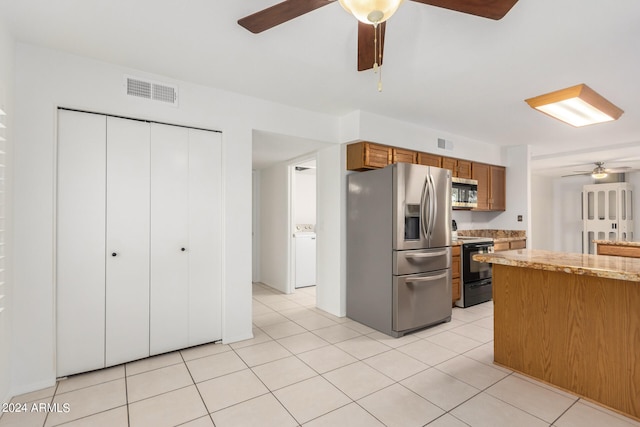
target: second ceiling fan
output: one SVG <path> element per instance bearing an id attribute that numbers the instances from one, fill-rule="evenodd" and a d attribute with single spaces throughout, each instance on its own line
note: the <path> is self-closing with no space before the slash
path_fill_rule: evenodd
<path id="1" fill-rule="evenodd" d="M 240 19 L 237 23 L 253 33 L 259 33 L 296 18 L 314 10 L 335 2 L 337 0 L 286 0 L 280 3 Z M 382 64 L 382 58 L 386 25 L 386 17 L 384 21 L 376 22 L 372 20 L 368 23 L 358 21 L 358 51 L 357 64 L 358 72 L 374 68 L 374 64 Z M 505 16 L 518 0 L 410 0 L 416 2 L 448 9 L 489 19 L 498 20 Z M 390 2 L 379 0 L 373 0 L 368 2 L 375 6 Z M 351 2 L 340 0 L 344 8 L 356 16 L 353 10 L 349 10 L 347 5 Z M 362 4 L 367 2 L 360 0 L 356 2 Z M 396 0 L 397 5 L 403 0 Z M 374 50 L 370 47 L 377 45 Z"/>

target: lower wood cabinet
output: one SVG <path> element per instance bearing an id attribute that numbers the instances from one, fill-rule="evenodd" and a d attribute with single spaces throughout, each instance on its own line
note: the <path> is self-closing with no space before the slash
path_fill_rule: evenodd
<path id="1" fill-rule="evenodd" d="M 452 246 L 451 250 L 452 258 L 451 266 L 452 278 L 452 301 L 453 303 L 458 300 L 461 296 L 461 291 L 460 287 L 461 281 L 461 271 L 460 256 L 461 246 Z"/>
<path id="2" fill-rule="evenodd" d="M 509 250 L 520 249 L 526 249 L 526 239 L 520 239 L 522 240 L 517 240 L 501 242 L 494 242 L 494 252 Z"/>

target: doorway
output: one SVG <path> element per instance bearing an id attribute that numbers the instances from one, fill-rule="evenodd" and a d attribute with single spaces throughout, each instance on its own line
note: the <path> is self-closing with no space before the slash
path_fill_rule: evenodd
<path id="1" fill-rule="evenodd" d="M 288 289 L 290 293 L 303 293 L 315 297 L 315 288 L 317 281 L 316 230 L 317 216 L 317 191 L 316 168 L 317 162 L 315 156 L 297 161 L 290 165 L 289 169 L 290 189 L 289 214 L 289 223 L 292 230 L 290 244 L 290 281 Z"/>

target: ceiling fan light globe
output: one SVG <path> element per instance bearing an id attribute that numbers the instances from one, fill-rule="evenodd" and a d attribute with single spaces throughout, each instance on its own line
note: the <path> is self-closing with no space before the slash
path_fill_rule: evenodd
<path id="1" fill-rule="evenodd" d="M 600 172 L 598 173 L 592 173 L 592 177 L 596 179 L 602 179 L 607 177 L 608 175 L 608 174 L 604 172 Z"/>
<path id="2" fill-rule="evenodd" d="M 396 11 L 403 0 L 339 0 L 339 2 L 344 9 L 360 21 L 366 24 L 377 24 L 387 21 Z"/>

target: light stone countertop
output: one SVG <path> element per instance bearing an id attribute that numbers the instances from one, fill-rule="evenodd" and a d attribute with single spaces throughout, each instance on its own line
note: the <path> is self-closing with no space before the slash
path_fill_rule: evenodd
<path id="1" fill-rule="evenodd" d="M 593 242 L 597 244 L 610 245 L 623 246 L 636 247 L 640 247 L 640 242 L 622 241 L 600 240 L 593 240 Z"/>
<path id="2" fill-rule="evenodd" d="M 476 254 L 473 258 L 477 261 L 510 266 L 527 268 L 581 275 L 587 275 L 612 279 L 640 282 L 640 259 L 614 256 L 580 254 L 528 249 L 521 249 L 485 254 Z"/>

